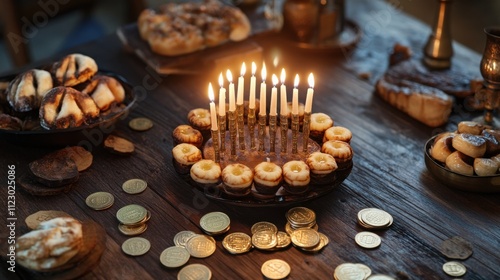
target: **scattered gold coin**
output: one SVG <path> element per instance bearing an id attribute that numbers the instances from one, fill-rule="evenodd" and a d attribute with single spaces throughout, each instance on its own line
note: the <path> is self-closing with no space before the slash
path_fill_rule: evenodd
<path id="1" fill-rule="evenodd" d="M 122 186 L 123 191 L 124 191 L 129 194 L 138 194 L 144 191 L 147 187 L 147 183 L 145 180 L 139 179 L 130 179 L 123 183 Z"/>
<path id="2" fill-rule="evenodd" d="M 224 233 L 228 231 L 230 226 L 230 219 L 225 213 L 219 212 L 212 212 L 205 214 L 200 220 L 200 225 L 203 230 L 204 231 L 208 234 L 212 235 L 216 235 Z"/>
<path id="3" fill-rule="evenodd" d="M 252 244 L 258 249 L 264 250 L 268 250 L 274 248 L 277 244 L 277 238 L 276 234 L 272 231 L 264 230 L 260 231 L 259 231 L 252 235 Z"/>
<path id="4" fill-rule="evenodd" d="M 465 266 L 461 263 L 455 261 L 451 261 L 446 263 L 444 263 L 442 268 L 445 273 L 450 276 L 454 277 L 458 277 L 463 276 L 466 272 L 467 271 Z"/>
<path id="5" fill-rule="evenodd" d="M 365 231 L 356 234 L 355 239 L 356 243 L 360 246 L 364 248 L 371 249 L 380 246 L 381 242 L 381 237 L 376 234 L 371 232 Z"/>
<path id="6" fill-rule="evenodd" d="M 186 248 L 192 257 L 199 258 L 205 258 L 211 255 L 215 252 L 216 248 L 215 240 L 205 235 L 197 234 L 189 239 L 186 244 Z"/>
<path id="7" fill-rule="evenodd" d="M 173 239 L 174 243 L 176 246 L 185 247 L 188 240 L 192 237 L 196 235 L 197 234 L 191 231 L 181 231 L 176 234 Z"/>
<path id="8" fill-rule="evenodd" d="M 441 253 L 447 257 L 451 259 L 457 259 L 464 260 L 470 257 L 473 253 L 472 244 L 459 236 L 455 236 L 442 242 L 440 249 Z"/>
<path id="9" fill-rule="evenodd" d="M 261 270 L 262 274 L 268 279 L 283 279 L 287 277 L 290 273 L 291 269 L 288 263 L 280 259 L 272 259 L 267 261 L 262 265 Z"/>
<path id="10" fill-rule="evenodd" d="M 62 211 L 50 210 L 42 210 L 28 216 L 25 220 L 26 225 L 31 229 L 36 229 L 41 222 L 50 220 L 59 217 L 71 217 L 70 215 Z"/>
<path id="11" fill-rule="evenodd" d="M 285 248 L 289 246 L 291 243 L 291 237 L 287 233 L 282 231 L 278 231 L 276 235 L 277 237 L 277 241 L 276 248 L 279 249 Z"/>
<path id="12" fill-rule="evenodd" d="M 137 226 L 130 226 L 122 224 L 119 224 L 118 227 L 119 231 L 123 234 L 129 236 L 139 235 L 140 234 L 146 231 L 147 227 L 147 224 L 144 223 Z"/>
<path id="13" fill-rule="evenodd" d="M 86 205 L 95 210 L 104 210 L 109 208 L 113 205 L 114 201 L 114 197 L 111 193 L 107 192 L 96 192 L 94 193 L 89 195 L 86 199 Z"/>
<path id="14" fill-rule="evenodd" d="M 320 237 L 320 242 L 315 246 L 311 248 L 300 248 L 304 251 L 309 252 L 313 252 L 315 253 L 321 251 L 329 242 L 329 240 L 327 236 L 322 233 L 319 233 L 318 231 L 318 233 Z"/>
<path id="15" fill-rule="evenodd" d="M 337 280 L 362 280 L 366 278 L 365 270 L 356 264 L 352 263 L 344 263 L 337 266 L 334 271 L 333 277 Z"/>
<path id="16" fill-rule="evenodd" d="M 370 229 L 382 229 L 391 226 L 393 222 L 393 218 L 390 214 L 385 211 L 375 208 L 366 208 L 358 211 L 358 223 L 365 228 Z"/>
<path id="17" fill-rule="evenodd" d="M 206 266 L 202 264 L 191 264 L 186 266 L 180 270 L 177 276 L 177 280 L 194 280 L 192 279 L 201 280 L 210 280 L 212 276 L 212 273 L 210 269 Z"/>
<path id="18" fill-rule="evenodd" d="M 172 246 L 167 248 L 161 253 L 160 258 L 160 262 L 166 267 L 171 268 L 175 268 L 180 267 L 187 263 L 190 257 L 190 255 L 188 251 L 183 247 L 176 246 Z"/>
<path id="19" fill-rule="evenodd" d="M 139 205 L 135 204 L 131 204 L 121 208 L 117 211 L 116 216 L 120 223 L 124 224 L 125 225 L 132 225 L 137 224 L 145 219 L 147 216 L 148 211 L 143 207 Z"/>
<path id="20" fill-rule="evenodd" d="M 291 240 L 294 245 L 301 248 L 312 248 L 318 245 L 320 241 L 320 236 L 317 231 L 314 230 L 309 228 L 300 228 L 296 230 L 291 234 Z"/>
<path id="21" fill-rule="evenodd" d="M 126 240 L 122 245 L 122 251 L 126 254 L 132 256 L 139 256 L 144 254 L 149 251 L 151 245 L 149 241 L 147 239 L 139 237 L 134 237 Z"/>
<path id="22" fill-rule="evenodd" d="M 258 231 L 266 230 L 271 231 L 272 231 L 275 233 L 279 232 L 278 231 L 277 227 L 273 223 L 262 221 L 254 224 L 251 228 L 251 233 L 254 234 Z"/>
<path id="23" fill-rule="evenodd" d="M 223 239 L 222 244 L 223 246 L 229 253 L 234 254 L 240 254 L 248 252 L 251 248 L 252 244 L 252 240 L 250 236 L 244 233 L 240 232 L 235 232 L 230 234 L 229 234 Z"/>
<path id="24" fill-rule="evenodd" d="M 150 119 L 143 117 L 137 117 L 139 118 L 135 118 L 129 121 L 129 127 L 137 131 L 145 131 L 150 129 L 153 127 L 153 123 Z"/>

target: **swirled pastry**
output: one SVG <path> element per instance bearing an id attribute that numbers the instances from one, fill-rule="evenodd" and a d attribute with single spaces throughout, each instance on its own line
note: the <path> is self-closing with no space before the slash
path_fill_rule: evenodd
<path id="1" fill-rule="evenodd" d="M 85 55 L 75 53 L 77 54 L 70 54 L 66 56 L 59 61 L 53 64 L 52 69 L 52 73 L 55 78 L 60 85 L 69 86 L 74 86 L 89 80 L 95 75 L 98 70 L 98 66 L 97 65 L 93 58 Z"/>
<path id="2" fill-rule="evenodd" d="M 125 98 L 125 91 L 122 85 L 117 80 L 112 77 L 100 75 L 96 75 L 98 76 L 93 77 L 91 81 L 82 91 L 82 93 L 90 95 L 94 101 L 101 111 L 104 111 L 110 108 L 113 103 L 118 104 L 122 103 Z"/>
<path id="3" fill-rule="evenodd" d="M 31 69 L 19 75 L 13 80 L 10 83 L 7 89 L 6 88 L 7 100 L 13 109 L 18 112 L 27 112 L 40 107 L 41 101 L 49 89 L 50 90 L 53 86 L 52 77 L 48 71 L 36 69 Z"/>
<path id="4" fill-rule="evenodd" d="M 91 97 L 75 89 L 67 87 L 55 87 L 47 93 L 42 101 L 39 113 L 41 126 L 47 129 L 60 129 L 80 126 L 84 124 L 89 124 L 98 119 L 100 111 L 99 109 Z"/>

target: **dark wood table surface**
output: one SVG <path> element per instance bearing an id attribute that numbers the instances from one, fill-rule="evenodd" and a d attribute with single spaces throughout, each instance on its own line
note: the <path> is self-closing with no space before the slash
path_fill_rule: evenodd
<path id="1" fill-rule="evenodd" d="M 354 167 L 350 175 L 341 186 L 322 197 L 298 204 L 315 210 L 320 231 L 328 236 L 330 243 L 319 253 L 309 254 L 293 247 L 280 251 L 267 252 L 256 250 L 236 256 L 225 251 L 221 244 L 222 236 L 217 237 L 217 251 L 206 259 L 190 259 L 188 264 L 203 263 L 211 269 L 214 279 L 262 279 L 260 267 L 268 259 L 281 258 L 291 265 L 290 279 L 331 279 L 336 266 L 346 262 L 367 264 L 374 273 L 386 274 L 398 279 L 452 279 L 442 271 L 442 265 L 449 260 L 439 252 L 440 244 L 449 237 L 460 236 L 473 245 L 473 256 L 461 262 L 468 268 L 462 279 L 500 279 L 500 196 L 496 194 L 469 193 L 446 187 L 434 179 L 425 167 L 423 149 L 425 141 L 440 131 L 455 129 L 458 121 L 471 119 L 475 114 L 462 110 L 460 104 L 456 105 L 448 126 L 435 129 L 423 125 L 390 106 L 374 94 L 374 83 L 387 66 L 387 57 L 396 42 L 412 47 L 414 55 L 418 57 L 430 31 L 429 27 L 406 15 L 395 6 L 390 6 L 380 1 L 347 1 L 347 16 L 364 30 L 362 40 L 350 55 L 300 50 L 285 40 L 276 40 L 273 34 L 252 38 L 264 48 L 264 60 L 270 65 L 274 55 L 281 58 L 278 68 L 285 67 L 289 73 L 300 73 L 303 78 L 311 71 L 316 75 L 315 97 L 312 111 L 327 113 L 339 125 L 345 126 L 353 132 Z M 284 230 L 286 211 L 292 207 L 246 207 L 218 202 L 208 199 L 177 175 L 172 165 L 172 129 L 187 122 L 187 114 L 192 108 L 208 107 L 206 88 L 209 80 L 216 83 L 217 75 L 208 70 L 198 75 L 158 77 L 139 59 L 125 49 L 115 35 L 72 49 L 94 57 L 100 67 L 124 76 L 130 83 L 146 90 L 127 119 L 118 123 L 113 133 L 135 142 L 136 150 L 130 157 L 112 154 L 100 147 L 93 147 L 94 162 L 90 169 L 82 173 L 75 188 L 67 194 L 45 197 L 36 197 L 16 189 L 17 237 L 27 231 L 24 220 L 28 215 L 40 210 L 62 210 L 81 220 L 93 220 L 106 229 L 106 249 L 98 265 L 83 279 L 175 279 L 179 269 L 166 269 L 159 261 L 160 252 L 173 244 L 173 236 L 184 229 L 200 233 L 199 221 L 201 216 L 212 211 L 224 211 L 231 219 L 231 232 L 241 231 L 249 234 L 253 223 L 264 220 L 275 223 L 280 230 Z M 128 238 L 117 230 L 116 210 L 130 203 L 142 204 L 153 214 L 146 232 L 139 235 L 151 241 L 151 250 L 141 257 L 130 257 L 121 252 L 121 244 Z M 0 152 L 2 220 L 6 222 L 7 200 L 6 183 L 8 165 L 14 165 L 19 176 L 28 171 L 27 164 L 54 149 L 17 145 L 1 139 Z M 371 250 L 358 247 L 353 237 L 363 229 L 356 222 L 357 211 L 368 207 L 380 208 L 392 214 L 394 222 L 390 228 L 377 232 L 382 238 L 381 247 Z M 478 75 L 480 55 L 456 44 L 453 64 Z M 114 193 L 115 202 L 111 209 L 95 212 L 85 205 L 87 195 L 98 191 Z M 138 195 L 128 195 L 121 190 L 121 184 L 132 177 L 148 181 L 148 190 Z M 154 122 L 154 128 L 145 132 L 133 131 L 126 125 L 133 117 L 148 117 Z M 20 276 L 7 271 L 2 260 L 2 279 L 15 279 Z M 2 258 L 6 253 L 5 242 L 8 234 L 2 225 Z M 372 73 L 368 79 L 360 79 L 359 73 Z"/>

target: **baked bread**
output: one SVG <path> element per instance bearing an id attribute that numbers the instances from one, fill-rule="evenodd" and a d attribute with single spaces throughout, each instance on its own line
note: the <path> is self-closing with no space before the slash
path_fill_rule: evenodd
<path id="1" fill-rule="evenodd" d="M 445 167 L 454 172 L 465 175 L 472 176 L 474 173 L 473 163 L 471 158 L 466 155 L 465 155 L 459 151 L 455 151 L 446 158 Z"/>
<path id="2" fill-rule="evenodd" d="M 183 174 L 189 174 L 191 166 L 202 159 L 202 154 L 200 149 L 195 146 L 191 144 L 186 143 L 182 143 L 175 146 L 172 150 L 173 160 L 175 169 L 178 173 Z"/>
<path id="3" fill-rule="evenodd" d="M 281 167 L 274 163 L 270 162 L 262 162 L 255 166 L 254 171 L 254 184 L 256 191 L 262 194 L 274 194 L 278 190 L 281 185 L 282 179 L 282 171 Z"/>
<path id="4" fill-rule="evenodd" d="M 324 134 L 323 141 L 324 142 L 331 140 L 337 140 L 349 143 L 352 138 L 352 132 L 348 129 L 344 127 L 340 126 L 334 126 L 327 129 Z"/>
<path id="5" fill-rule="evenodd" d="M 353 152 L 351 146 L 347 143 L 342 141 L 334 140 L 330 140 L 323 143 L 322 147 L 321 152 L 329 154 L 333 156 L 339 168 L 343 168 L 348 166 L 353 157 Z"/>
<path id="6" fill-rule="evenodd" d="M 39 108 L 41 102 L 47 91 L 54 87 L 51 75 L 48 71 L 36 69 L 31 69 L 19 75 L 13 80 L 9 84 L 8 88 L 6 89 L 7 99 L 13 109 L 18 112 L 28 112 Z"/>
<path id="7" fill-rule="evenodd" d="M 338 169 L 338 166 L 333 156 L 329 154 L 320 152 L 313 152 L 307 158 L 306 162 L 310 169 L 311 184 L 320 185 L 328 184 L 333 182 L 335 176 L 334 171 Z"/>
<path id="8" fill-rule="evenodd" d="M 473 166 L 475 174 L 479 176 L 489 176 L 494 175 L 498 172 L 499 166 L 497 162 L 495 160 L 487 158 L 475 158 L 474 161 Z"/>
<path id="9" fill-rule="evenodd" d="M 188 120 L 191 125 L 196 129 L 200 130 L 201 131 L 206 131 L 210 130 L 211 126 L 210 111 L 206 109 L 202 108 L 192 109 L 188 114 Z"/>
<path id="10" fill-rule="evenodd" d="M 250 193 L 253 180 L 253 172 L 248 166 L 238 163 L 227 165 L 222 171 L 222 178 L 224 185 L 224 191 L 228 194 L 235 196 L 244 196 Z"/>
<path id="11" fill-rule="evenodd" d="M 47 129 L 59 129 L 77 127 L 86 124 L 90 124 L 99 118 L 100 109 L 99 109 L 91 97 L 73 88 L 60 86 L 52 89 L 47 93 L 42 101 L 39 113 L 41 126 Z"/>
<path id="12" fill-rule="evenodd" d="M 293 194 L 297 194 L 302 193 L 308 190 L 308 188 L 310 181 L 310 170 L 308 166 L 305 162 L 298 160 L 294 160 L 286 163 L 283 166 L 284 187 L 286 191 Z"/>
<path id="13" fill-rule="evenodd" d="M 99 75 L 93 77 L 89 84 L 82 90 L 82 93 L 87 94 L 92 98 L 101 111 L 105 111 L 109 109 L 112 104 L 119 104 L 123 102 L 125 98 L 125 91 L 121 83 L 112 77 Z"/>
<path id="14" fill-rule="evenodd" d="M 445 163 L 447 158 L 451 153 L 455 151 L 455 150 L 452 145 L 452 142 L 453 138 L 457 135 L 454 133 L 448 132 L 444 132 L 436 137 L 433 144 L 430 149 L 428 153 L 432 156 L 431 157 L 440 162 Z"/>
<path id="15" fill-rule="evenodd" d="M 189 125 L 179 125 L 174 129 L 172 133 L 173 143 L 174 146 L 179 144 L 182 143 L 189 143 L 195 145 L 196 147 L 201 149 L 201 148 L 203 141 L 203 137 L 201 133 L 196 129 L 195 129 Z"/>
<path id="16" fill-rule="evenodd" d="M 470 157 L 474 158 L 483 157 L 486 151 L 486 140 L 482 137 L 478 135 L 474 135 L 465 133 L 461 133 L 453 137 L 452 144 L 453 148 Z"/>
<path id="17" fill-rule="evenodd" d="M 319 143 L 322 143 L 324 135 L 326 130 L 332 127 L 334 123 L 333 119 L 329 116 L 323 113 L 313 113 L 312 115 L 311 113 L 310 132 L 310 137 L 314 140 Z"/>
<path id="18" fill-rule="evenodd" d="M 207 187 L 211 187 L 216 185 L 220 183 L 221 173 L 221 166 L 212 160 L 207 159 L 203 159 L 193 164 L 190 170 L 190 174 L 191 178 L 203 188 Z"/>
<path id="19" fill-rule="evenodd" d="M 472 121 L 462 121 L 458 124 L 457 129 L 457 133 L 466 133 L 474 135 L 480 135 L 483 130 L 484 130 L 484 126 L 482 124 Z"/>
<path id="20" fill-rule="evenodd" d="M 58 85 L 69 86 L 74 86 L 89 80 L 97 73 L 98 67 L 94 59 L 88 56 L 82 54 L 74 53 L 75 54 L 70 54 L 64 57 L 59 61 L 54 63 L 51 70 L 52 74 L 55 78 L 58 84 Z"/>

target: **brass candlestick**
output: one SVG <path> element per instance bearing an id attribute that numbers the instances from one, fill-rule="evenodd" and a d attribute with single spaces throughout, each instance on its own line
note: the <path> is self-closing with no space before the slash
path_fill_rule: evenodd
<path id="1" fill-rule="evenodd" d="M 231 152 L 231 156 L 236 156 L 236 138 L 237 134 L 236 123 L 236 112 L 234 111 L 229 111 L 228 113 L 229 127 Z"/>
<path id="2" fill-rule="evenodd" d="M 433 29 L 424 48 L 424 62 L 428 67 L 438 69 L 445 69 L 451 67 L 451 60 L 453 53 L 451 30 L 451 16 L 450 12 L 452 0 L 439 0 L 439 9 L 437 13 Z"/>
<path id="3" fill-rule="evenodd" d="M 219 131 L 217 130 L 211 130 L 212 142 L 213 142 L 214 154 L 214 160 L 216 163 L 220 163 L 220 158 L 219 139 Z M 223 142 L 225 141 L 220 141 Z"/>
<path id="4" fill-rule="evenodd" d="M 266 115 L 263 115 L 259 114 L 259 123 L 258 130 L 259 144 L 258 151 L 264 151 L 264 142 L 266 126 Z"/>
<path id="5" fill-rule="evenodd" d="M 250 141 L 251 149 L 254 149 L 256 145 L 255 140 L 255 127 L 256 121 L 255 112 L 255 108 L 249 108 L 248 119 L 248 125 L 250 137 Z"/>
<path id="6" fill-rule="evenodd" d="M 304 112 L 303 127 L 302 132 L 303 130 L 303 144 L 302 142 L 303 148 L 303 152 L 307 152 L 309 138 L 310 130 L 311 112 Z"/>
<path id="7" fill-rule="evenodd" d="M 244 125 L 244 108 L 243 104 L 237 104 L 236 108 L 237 112 L 237 127 L 239 140 L 239 144 L 240 150 L 245 150 L 245 144 Z"/>
<path id="8" fill-rule="evenodd" d="M 270 141 L 270 152 L 273 153 L 275 152 L 276 135 L 277 125 L 277 116 L 275 115 L 270 115 L 269 118 L 269 123 Z"/>
<path id="9" fill-rule="evenodd" d="M 297 154 L 298 139 L 299 125 L 299 115 L 297 114 L 292 114 L 291 126 L 292 132 L 292 154 Z"/>
<path id="10" fill-rule="evenodd" d="M 280 115 L 280 120 L 281 138 L 281 153 L 286 153 L 287 151 L 287 143 L 288 125 L 288 116 L 286 115 Z"/>
<path id="11" fill-rule="evenodd" d="M 220 144 L 220 149 L 224 154 L 225 150 L 225 142 L 227 125 L 226 124 L 226 118 L 225 114 L 224 116 L 219 115 L 218 118 L 219 129 L 220 133 L 220 137 L 222 140 Z"/>

